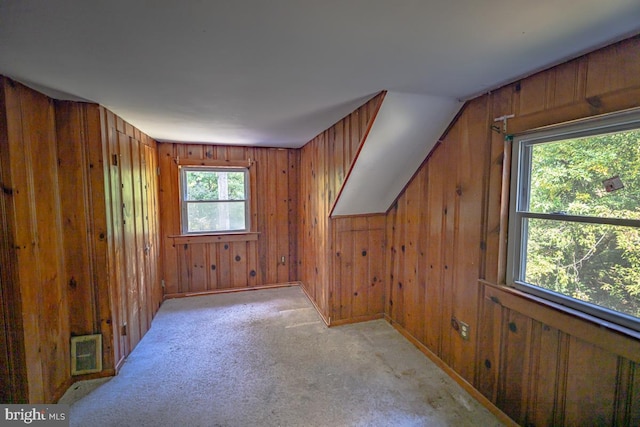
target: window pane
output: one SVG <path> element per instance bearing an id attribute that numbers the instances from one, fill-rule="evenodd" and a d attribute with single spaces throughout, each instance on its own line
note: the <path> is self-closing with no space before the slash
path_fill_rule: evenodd
<path id="1" fill-rule="evenodd" d="M 237 231 L 246 229 L 245 214 L 245 202 L 232 202 L 194 203 L 188 203 L 187 208 L 187 216 L 188 232 L 225 231 Z"/>
<path id="2" fill-rule="evenodd" d="M 578 223 L 540 219 L 525 219 L 523 236 L 527 236 L 526 260 L 524 266 L 524 281 L 530 284 L 640 318 L 640 228 L 596 224 Z"/>
<path id="3" fill-rule="evenodd" d="M 570 215 L 591 216 L 630 219 L 640 219 L 640 130 L 636 130 L 530 145 L 531 155 L 530 211 L 540 213 L 565 213 Z M 618 176 L 624 187 L 616 191 L 607 192 L 602 181 Z"/>
<path id="4" fill-rule="evenodd" d="M 229 172 L 225 174 L 227 175 L 228 189 L 227 198 L 221 198 L 224 200 L 242 200 L 246 199 L 245 192 L 245 172 Z"/>
<path id="5" fill-rule="evenodd" d="M 214 200 L 218 200 L 218 181 L 216 172 L 198 171 L 189 170 L 185 172 L 186 177 L 185 200 L 199 201 Z"/>
<path id="6" fill-rule="evenodd" d="M 245 200 L 245 171 L 239 171 L 230 172 L 224 171 L 209 171 L 187 170 L 185 174 L 186 179 L 185 200 L 193 201 L 232 200 Z"/>

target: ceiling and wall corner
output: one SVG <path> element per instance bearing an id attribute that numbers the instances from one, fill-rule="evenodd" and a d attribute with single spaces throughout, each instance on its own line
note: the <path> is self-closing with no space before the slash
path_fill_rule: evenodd
<path id="1" fill-rule="evenodd" d="M 336 1 L 182 0 L 89 2 L 85 0 L 21 1 L 0 0 L 0 73 L 60 99 L 85 100 L 101 104 L 158 141 L 282 147 L 300 147 L 381 90 L 466 99 L 523 76 L 640 32 L 640 2 L 636 0 L 555 0 L 533 1 L 494 0 L 422 1 L 354 0 Z"/>
<path id="2" fill-rule="evenodd" d="M 382 90 L 390 93 L 334 208 L 334 215 L 385 211 L 422 161 L 454 115 L 463 100 L 640 32 L 640 2 L 636 0 L 561 0 L 527 1 L 500 0 L 418 1 L 358 0 L 301 2 L 297 0 L 223 0 L 212 2 L 196 0 L 146 2 L 126 0 L 91 2 L 84 0 L 58 0 L 54 2 L 0 0 L 0 73 L 56 98 L 99 103 L 158 141 L 292 148 L 299 148 Z"/>

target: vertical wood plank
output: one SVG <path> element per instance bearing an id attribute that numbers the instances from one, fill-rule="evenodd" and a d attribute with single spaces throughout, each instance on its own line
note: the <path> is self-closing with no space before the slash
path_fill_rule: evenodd
<path id="1" fill-rule="evenodd" d="M 334 302 L 339 311 L 335 316 L 339 319 L 348 319 L 352 317 L 352 292 L 354 276 L 354 238 L 352 230 L 352 219 L 349 218 L 339 219 L 340 228 L 336 227 L 336 232 L 338 235 L 336 238 L 336 247 L 339 261 L 336 267 L 336 271 L 335 296 L 338 298 Z"/>
<path id="2" fill-rule="evenodd" d="M 61 210 L 63 218 L 64 243 L 66 256 L 64 279 L 69 283 L 68 296 L 75 306 L 82 308 L 70 311 L 70 332 L 75 335 L 91 334 L 97 329 L 94 323 L 96 308 L 94 304 L 92 260 L 90 236 L 85 232 L 90 228 L 88 215 L 90 211 L 88 181 L 86 170 L 87 145 L 82 135 L 84 128 L 82 113 L 76 103 L 58 102 L 56 106 L 56 122 L 58 170 L 59 174 L 59 188 L 62 194 L 75 194 L 77 197 L 61 197 Z"/>
<path id="3" fill-rule="evenodd" d="M 529 318 L 513 311 L 509 311 L 506 320 L 503 324 L 504 338 L 500 371 L 501 376 L 498 390 L 497 403 L 500 408 L 516 422 L 522 423 L 524 418 L 523 413 L 523 405 L 526 401 L 526 386 L 529 345 L 528 339 L 529 329 Z"/>
<path id="4" fill-rule="evenodd" d="M 526 79 L 521 82 L 520 98 L 519 111 L 521 115 L 524 115 L 541 111 L 545 109 L 546 103 L 548 73 L 539 73 Z"/>
<path id="5" fill-rule="evenodd" d="M 275 240 L 277 245 L 276 254 L 276 272 L 275 283 L 285 283 L 290 281 L 289 272 L 289 264 L 291 261 L 289 254 L 289 241 L 290 237 L 289 232 L 289 182 L 288 175 L 289 171 L 288 162 L 288 155 L 286 150 L 278 150 L 273 153 L 276 157 L 275 165 L 276 181 L 275 208 L 276 212 L 275 223 Z M 243 282 L 247 282 L 246 276 Z M 284 256 L 284 262 L 281 261 Z"/>
<path id="6" fill-rule="evenodd" d="M 145 263 L 144 220 L 143 215 L 144 203 L 142 195 L 144 191 L 143 174 L 143 168 L 141 158 L 141 150 L 142 144 L 130 136 L 129 140 L 131 155 L 133 194 L 132 200 L 134 216 L 134 234 L 133 238 L 135 247 L 135 279 L 136 293 L 133 304 L 137 307 L 138 316 L 136 320 L 137 324 L 131 325 L 131 328 L 136 328 L 138 334 L 136 337 L 136 346 L 146 331 L 145 324 L 147 316 L 146 310 L 147 306 Z M 135 133 L 132 128 L 130 132 L 131 136 Z"/>
<path id="7" fill-rule="evenodd" d="M 405 267 L 406 261 L 405 257 L 406 247 L 406 234 L 405 230 L 406 224 L 406 201 L 403 199 L 398 202 L 398 209 L 396 213 L 396 221 L 394 225 L 397 235 L 396 239 L 394 239 L 395 255 L 396 255 L 392 281 L 392 291 L 391 295 L 393 303 L 394 314 L 397 321 L 404 327 L 406 326 L 405 308 L 404 279 Z"/>
<path id="8" fill-rule="evenodd" d="M 251 241 L 246 243 L 246 253 L 247 261 L 246 266 L 247 282 L 247 286 L 252 287 L 257 286 L 263 282 L 259 274 L 258 253 L 257 242 Z"/>
<path id="9" fill-rule="evenodd" d="M 552 107 L 559 107 L 570 104 L 577 99 L 577 85 L 578 81 L 577 77 L 578 69 L 578 61 L 571 61 L 567 63 L 559 65 L 554 72 L 554 88 L 552 100 Z"/>
<path id="10" fill-rule="evenodd" d="M 587 55 L 588 67 L 586 83 L 586 91 L 585 95 L 588 99 L 599 95 L 621 90 L 640 86 L 640 61 L 638 61 L 638 52 L 640 49 L 640 37 L 637 36 L 613 45 L 606 49 L 602 49 Z M 617 66 L 612 64 L 620 64 Z"/>
<path id="11" fill-rule="evenodd" d="M 125 280 L 123 290 L 126 296 L 122 299 L 126 302 L 126 339 L 129 349 L 133 349 L 140 339 L 139 326 L 138 285 L 136 270 L 137 264 L 135 216 L 134 174 L 130 138 L 123 133 L 118 133 L 122 187 L 122 204 L 123 246 Z"/>
<path id="12" fill-rule="evenodd" d="M 207 290 L 213 290 L 218 289 L 219 284 L 218 281 L 218 261 L 217 257 L 218 253 L 215 243 L 208 243 L 207 246 L 207 262 L 206 266 L 207 272 Z"/>
<path id="13" fill-rule="evenodd" d="M 369 288 L 367 292 L 368 301 L 367 302 L 367 315 L 384 313 L 385 277 L 385 217 L 380 215 L 369 219 L 369 225 L 368 246 L 368 276 L 369 280 L 366 284 Z"/>
<path id="14" fill-rule="evenodd" d="M 15 235 L 14 248 L 16 255 L 16 273 L 18 277 L 22 304 L 22 330 L 24 334 L 24 363 L 28 388 L 28 400 L 35 403 L 44 402 L 52 398 L 69 377 L 67 338 L 69 334 L 69 316 L 65 277 L 65 258 L 59 180 L 57 165 L 57 142 L 53 102 L 45 96 L 16 83 L 3 79 L 4 98 L 6 133 L 5 137 L 7 151 L 1 154 L 9 156 L 8 160 L 11 165 L 9 179 L 3 186 L 11 189 L 13 201 L 8 220 Z"/>
<path id="15" fill-rule="evenodd" d="M 351 279 L 352 287 L 352 303 L 351 301 L 352 311 L 351 316 L 356 318 L 360 316 L 365 316 L 369 314 L 368 309 L 368 305 L 367 294 L 370 288 L 369 281 L 369 263 L 368 261 L 373 254 L 369 244 L 369 237 L 370 231 L 364 229 L 360 229 L 353 232 L 353 256 L 354 261 L 353 270 L 353 275 Z"/>
<path id="16" fill-rule="evenodd" d="M 531 370 L 532 374 L 530 379 L 531 397 L 527 410 L 526 419 L 528 423 L 535 425 L 553 425 L 557 405 L 556 404 L 559 396 L 556 385 L 556 379 L 558 375 L 561 334 L 557 329 L 536 322 L 536 333 L 533 343 L 534 359 Z"/>
<path id="17" fill-rule="evenodd" d="M 218 255 L 218 281 L 222 289 L 223 288 L 232 288 L 233 286 L 231 272 L 231 265 L 232 259 L 230 247 L 230 243 L 221 243 L 217 245 Z"/>
<path id="18" fill-rule="evenodd" d="M 594 346 L 572 337 L 570 341 L 566 392 L 565 425 L 611 425 L 614 418 L 614 406 L 608 402 L 615 402 L 615 394 L 618 365 L 617 357 Z M 597 375 L 588 375 L 587 372 L 597 372 Z"/>
<path id="19" fill-rule="evenodd" d="M 188 267 L 192 273 L 191 274 L 191 279 L 189 289 L 190 292 L 201 292 L 207 290 L 207 280 L 206 244 L 192 244 L 188 246 L 190 251 L 189 258 L 189 262 Z"/>
<path id="20" fill-rule="evenodd" d="M 626 399 L 625 403 L 625 417 L 624 421 L 628 426 L 640 425 L 640 364 L 636 363 L 630 363 L 629 370 L 628 384 L 627 391 L 625 395 Z"/>
<path id="21" fill-rule="evenodd" d="M 298 279 L 298 217 L 298 206 L 300 202 L 299 198 L 300 188 L 300 161 L 299 150 L 290 150 L 288 153 L 289 166 L 288 177 L 288 227 L 289 225 L 288 236 L 289 280 L 294 281 Z"/>
<path id="22" fill-rule="evenodd" d="M 23 322 L 21 310 L 22 301 L 20 293 L 20 283 L 18 273 L 17 259 L 16 228 L 20 226 L 15 222 L 16 214 L 14 202 L 15 193 L 11 191 L 2 191 L 0 195 L 0 262 L 3 267 L 0 271 L 0 314 L 2 318 L 0 332 L 1 336 L 0 349 L 0 380 L 5 386 L 0 389 L 0 401 L 7 402 L 26 402 L 28 398 L 28 388 L 27 367 L 25 357 L 25 337 L 23 329 Z M 0 108 L 2 112 L 0 116 L 0 180 L 6 188 L 12 188 L 14 184 L 12 180 L 12 158 L 9 128 L 12 118 L 11 114 L 12 110 L 8 108 L 12 93 L 9 87 L 10 83 L 7 79 L 0 77 Z M 5 98 L 5 89 L 8 93 Z"/>
<path id="23" fill-rule="evenodd" d="M 448 323 L 443 318 L 443 294 L 444 290 L 441 282 L 443 277 L 443 253 L 442 249 L 444 216 L 444 177 L 435 166 L 428 166 L 427 171 L 429 187 L 427 193 L 427 208 L 429 212 L 429 220 L 427 236 L 427 271 L 426 294 L 427 306 L 425 316 L 425 330 L 426 340 L 425 345 L 439 357 L 442 353 L 442 334 L 443 322 Z M 444 147 L 440 146 L 432 153 L 431 163 L 436 166 L 446 158 Z"/>
<path id="24" fill-rule="evenodd" d="M 501 305 L 487 297 L 483 295 L 481 310 L 481 321 L 479 326 L 478 337 L 479 344 L 477 354 L 478 356 L 475 388 L 491 401 L 497 404 L 498 384 L 500 371 L 502 340 L 504 327 L 502 322 L 503 318 L 503 310 Z"/>
<path id="25" fill-rule="evenodd" d="M 129 352 L 128 342 L 121 329 L 126 322 L 126 300 L 123 243 L 123 236 L 122 187 L 122 180 L 120 166 L 120 154 L 115 114 L 103 108 L 102 113 L 103 124 L 106 134 L 106 138 L 103 143 L 106 151 L 108 162 L 108 167 L 105 173 L 109 177 L 111 202 L 110 206 L 111 220 L 109 224 L 110 258 L 110 268 L 113 273 L 110 285 L 111 299 L 113 314 L 112 324 L 114 325 L 114 343 L 115 363 L 117 367 Z"/>
<path id="26" fill-rule="evenodd" d="M 457 227 L 461 224 L 456 220 L 459 214 L 457 191 L 457 168 L 449 168 L 443 165 L 444 170 L 439 172 L 444 175 L 443 201 L 443 221 L 440 236 L 440 248 L 442 252 L 442 263 L 439 267 L 442 275 L 442 314 L 441 329 L 439 333 L 441 337 L 441 358 L 448 364 L 453 364 L 455 354 L 452 350 L 452 340 L 459 338 L 453 335 L 455 332 L 450 322 L 454 312 L 454 274 L 456 273 L 454 257 L 459 244 Z M 459 141 L 462 124 L 452 128 L 443 147 L 446 158 L 446 164 L 454 164 L 457 160 L 457 152 L 453 150 Z"/>
<path id="27" fill-rule="evenodd" d="M 30 153 L 31 141 L 24 131 L 19 86 L 8 82 L 5 86 L 8 152 L 10 154 L 11 174 L 9 181 L 12 185 L 14 217 L 9 220 L 19 225 L 15 228 L 15 239 L 17 270 L 17 275 L 21 281 L 29 283 L 39 283 L 36 254 L 32 247 L 35 218 L 30 200 L 30 195 L 33 191 L 33 171 L 30 165 Z M 29 337 L 29 341 L 24 340 L 25 356 L 26 380 L 28 387 L 28 400 L 43 398 L 45 392 L 42 380 L 42 367 L 37 353 L 33 351 L 33 346 L 39 347 L 40 343 L 40 326 L 37 314 L 31 310 L 22 312 L 22 321 L 25 337 Z M 20 289 L 21 297 L 23 306 L 28 305 L 37 309 L 41 306 L 37 300 L 38 296 L 32 286 L 27 289 Z M 18 216 L 24 218 L 23 223 L 17 223 Z M 32 266 L 25 270 L 25 265 Z"/>
<path id="28" fill-rule="evenodd" d="M 417 299 L 418 308 L 416 321 L 418 322 L 417 330 L 415 336 L 422 343 L 426 342 L 427 328 L 425 319 L 427 314 L 427 310 L 430 303 L 427 298 L 427 277 L 429 268 L 428 259 L 428 242 L 427 238 L 429 229 L 430 213 L 428 207 L 428 193 L 429 189 L 428 172 L 427 168 L 422 168 L 416 176 L 415 181 L 419 189 L 418 200 L 417 204 L 419 209 L 418 216 L 418 225 L 416 241 L 416 283 L 418 288 Z"/>
<path id="29" fill-rule="evenodd" d="M 233 287 L 246 287 L 248 284 L 247 260 L 246 249 L 247 247 L 246 242 L 233 242 L 231 245 L 232 251 L 231 253 L 233 265 L 231 269 L 232 278 L 231 281 Z"/>
<path id="30" fill-rule="evenodd" d="M 160 222 L 160 226 L 162 230 L 162 278 L 165 283 L 165 292 L 169 294 L 179 293 L 178 251 L 173 242 L 174 241 L 167 236 L 179 234 L 180 221 L 179 217 L 180 213 L 178 208 L 170 209 L 163 208 L 161 213 Z M 177 189 L 178 181 L 178 172 L 177 167 L 174 167 L 175 148 L 173 144 L 161 143 L 158 146 L 158 158 L 160 171 L 159 188 L 159 206 L 175 206 L 179 198 Z"/>
<path id="31" fill-rule="evenodd" d="M 402 286 L 405 295 L 404 302 L 404 321 L 405 327 L 414 337 L 422 335 L 423 324 L 421 317 L 422 308 L 421 308 L 420 285 L 417 280 L 417 272 L 419 268 L 418 261 L 419 232 L 420 228 L 420 214 L 421 208 L 419 204 L 421 195 L 420 179 L 415 179 L 407 188 L 405 194 L 405 211 L 406 209 L 404 236 L 404 242 L 401 247 L 402 253 L 405 260 L 404 269 L 401 273 L 403 277 Z"/>

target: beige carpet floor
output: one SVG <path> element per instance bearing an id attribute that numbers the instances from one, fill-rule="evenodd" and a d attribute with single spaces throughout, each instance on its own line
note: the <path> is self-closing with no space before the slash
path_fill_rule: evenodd
<path id="1" fill-rule="evenodd" d="M 119 375 L 106 382 L 91 382 L 86 388 L 79 384 L 69 390 L 63 401 L 71 402 L 70 421 L 72 426 L 440 426 L 499 426 L 500 422 L 388 324 L 381 320 L 330 328 L 325 326 L 302 291 L 295 287 L 168 300 L 163 304 L 150 330 L 126 361 Z"/>

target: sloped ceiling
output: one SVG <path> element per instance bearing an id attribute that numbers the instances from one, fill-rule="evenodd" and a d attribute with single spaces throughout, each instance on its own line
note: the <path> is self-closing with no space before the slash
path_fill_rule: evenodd
<path id="1" fill-rule="evenodd" d="M 154 0 L 121 0 L 99 1 L 75 0 L 0 0 L 0 72 L 57 98 L 89 100 L 105 106 L 157 140 L 283 147 L 299 147 L 381 90 L 465 99 L 517 78 L 640 31 L 640 0 L 431 0 L 268 0 Z"/>
<path id="2" fill-rule="evenodd" d="M 372 213 L 385 213 L 395 199 L 432 149 L 462 106 L 462 103 L 453 98 L 392 92 L 387 92 L 368 135 L 356 159 L 333 208 L 332 216 Z"/>

